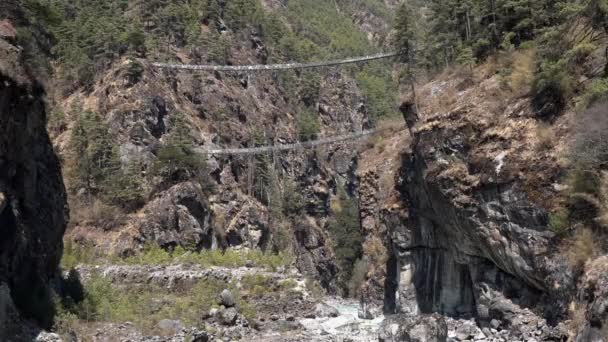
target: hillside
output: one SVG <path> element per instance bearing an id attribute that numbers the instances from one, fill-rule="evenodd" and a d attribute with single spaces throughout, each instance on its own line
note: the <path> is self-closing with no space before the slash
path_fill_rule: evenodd
<path id="1" fill-rule="evenodd" d="M 258 249 L 296 254 L 299 267 L 331 291 L 336 291 L 335 276 L 339 270 L 326 227 L 332 215 L 330 204 L 340 188 L 354 196 L 356 154 L 341 144 L 317 151 L 301 151 L 253 156 L 199 156 L 197 150 L 284 144 L 371 129 L 381 118 L 396 114 L 396 85 L 386 62 L 373 62 L 360 66 L 322 70 L 247 74 L 193 73 L 151 68 L 149 62 L 209 63 L 234 65 L 316 61 L 369 54 L 386 49 L 391 15 L 385 4 L 371 2 L 354 5 L 348 2 L 332 4 L 316 0 L 288 3 L 245 1 L 224 4 L 216 1 L 165 4 L 161 1 L 104 3 L 81 1 L 31 9 L 38 20 L 47 24 L 55 38 L 49 83 L 53 83 L 49 129 L 62 159 L 73 213 L 66 240 L 105 255 L 130 256 L 152 243 L 171 250 L 178 246 L 193 251 L 210 248 Z"/>

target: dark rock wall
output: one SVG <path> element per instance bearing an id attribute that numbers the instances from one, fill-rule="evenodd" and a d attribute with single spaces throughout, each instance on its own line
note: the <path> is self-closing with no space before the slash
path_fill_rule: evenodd
<path id="1" fill-rule="evenodd" d="M 497 319 L 507 326 L 525 326 L 519 320 L 522 316 L 539 315 L 532 320 L 536 322 L 543 319 L 552 320 L 564 316 L 568 295 L 558 296 L 553 289 L 558 286 L 561 292 L 570 293 L 573 285 L 566 268 L 559 268 L 551 257 L 553 234 L 547 229 L 547 213 L 529 200 L 517 179 L 501 178 L 495 167 L 483 172 L 474 167 L 472 151 L 478 143 L 473 127 L 458 125 L 460 117 L 452 112 L 451 123 L 445 119 L 442 124 L 429 129 L 413 127 L 412 152 L 404 156 L 398 187 L 408 212 L 402 219 L 389 225 L 391 257 L 387 266 L 388 275 L 385 299 L 385 311 L 396 312 L 419 310 L 423 313 L 439 313 L 456 317 L 476 317 L 481 324 Z"/>
<path id="2" fill-rule="evenodd" d="M 4 67 L 11 61 L 1 60 L 0 65 L 0 284 L 7 284 L 13 301 L 23 316 L 36 319 L 45 326 L 52 317 L 52 308 L 47 286 L 50 280 L 57 272 L 62 252 L 62 238 L 68 217 L 65 192 L 58 159 L 54 152 L 46 130 L 46 119 L 43 87 L 36 82 L 18 79 L 19 69 L 5 70 Z M 0 40 L 0 49 L 13 48 Z"/>

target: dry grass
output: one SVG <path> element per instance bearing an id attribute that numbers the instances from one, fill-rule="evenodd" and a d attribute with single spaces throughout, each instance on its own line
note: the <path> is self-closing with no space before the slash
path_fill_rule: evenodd
<path id="1" fill-rule="evenodd" d="M 83 202 L 74 203 L 74 201 L 70 201 L 70 226 L 83 225 L 89 225 L 106 230 L 111 230 L 123 224 L 126 220 L 126 216 L 120 208 L 113 206 L 106 205 L 100 199 L 94 199 L 90 204 Z"/>
<path id="2" fill-rule="evenodd" d="M 556 136 L 554 132 L 551 127 L 547 124 L 542 123 L 537 126 L 536 132 L 537 140 L 537 150 L 550 150 L 554 146 L 555 142 Z"/>
<path id="3" fill-rule="evenodd" d="M 529 93 L 534 77 L 534 71 L 536 60 L 536 53 L 535 49 L 529 49 L 527 50 L 517 50 L 512 53 L 509 59 L 509 63 L 512 71 L 508 78 L 508 82 L 511 89 L 516 95 L 524 95 Z"/>
<path id="4" fill-rule="evenodd" d="M 570 330 L 574 332 L 580 331 L 587 323 L 587 320 L 585 314 L 585 307 L 581 304 L 577 302 L 572 302 L 569 307 L 568 312 L 570 320 L 569 325 Z"/>
<path id="5" fill-rule="evenodd" d="M 608 171 L 602 171 L 600 178 L 600 189 L 601 199 L 599 217 L 598 215 L 597 221 L 604 229 L 608 229 Z"/>
<path id="6" fill-rule="evenodd" d="M 386 248 L 379 237 L 373 236 L 364 243 L 363 248 L 364 255 L 368 256 L 374 265 L 383 265 L 387 263 L 388 257 L 388 252 Z"/>
<path id="7" fill-rule="evenodd" d="M 597 238 L 591 229 L 585 228 L 578 230 L 566 250 L 566 256 L 570 264 L 577 269 L 581 269 L 588 260 L 597 255 L 598 247 L 595 242 Z"/>

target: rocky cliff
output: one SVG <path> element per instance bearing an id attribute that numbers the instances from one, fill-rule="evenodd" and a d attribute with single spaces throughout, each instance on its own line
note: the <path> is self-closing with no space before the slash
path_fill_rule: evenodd
<path id="1" fill-rule="evenodd" d="M 574 337 L 580 328 L 579 340 L 597 339 L 605 322 L 603 305 L 597 301 L 604 288 L 601 272 L 604 263 L 599 259 L 588 263 L 583 278 L 566 258 L 563 236 L 558 236 L 549 223 L 549 213 L 563 196 L 561 156 L 573 113 L 569 112 L 560 118 L 550 127 L 552 140 L 540 133 L 547 125 L 537 119 L 527 97 L 494 96 L 500 87 L 493 76 L 479 76 L 477 85 L 454 74 L 449 81 L 434 81 L 419 90 L 422 95 L 421 111 L 417 112 L 411 102 L 405 102 L 401 108 L 412 137 L 411 149 L 403 147 L 401 168 L 395 179 L 401 208 L 393 212 L 386 210 L 381 220 L 389 222 L 387 235 L 389 256 L 386 272 L 385 312 L 440 313 L 451 317 L 474 318 L 480 326 L 507 330 L 511 339 L 559 340 Z M 573 308 L 578 306 L 585 314 L 573 314 Z"/>
<path id="2" fill-rule="evenodd" d="M 19 338 L 19 316 L 35 320 L 43 326 L 51 323 L 53 310 L 49 289 L 50 279 L 57 275 L 58 267 L 62 252 L 62 239 L 67 220 L 66 196 L 59 164 L 46 131 L 46 118 L 43 86 L 30 77 L 22 61 L 22 49 L 12 45 L 10 33 L 0 37 L 0 298 L 0 339 Z M 6 21 L 3 28 L 12 27 L 10 21 Z"/>

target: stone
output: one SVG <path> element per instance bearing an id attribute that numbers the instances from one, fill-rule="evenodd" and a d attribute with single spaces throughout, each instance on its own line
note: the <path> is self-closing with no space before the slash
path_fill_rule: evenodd
<path id="1" fill-rule="evenodd" d="M 199 332 L 194 332 L 192 335 L 192 342 L 207 342 L 211 339 L 210 338 L 207 332 L 203 331 L 197 331 Z"/>
<path id="2" fill-rule="evenodd" d="M 6 19 L 2 20 L 0 20 L 0 37 L 3 38 L 15 38 L 17 35 L 17 31 L 12 24 L 10 20 Z"/>
<path id="3" fill-rule="evenodd" d="M 180 332 L 184 329 L 182 322 L 178 320 L 162 319 L 157 324 L 158 328 L 166 332 L 169 332 L 175 334 Z"/>
<path id="4" fill-rule="evenodd" d="M 446 321 L 443 316 L 437 314 L 429 315 L 410 316 L 402 314 L 387 317 L 380 327 L 378 337 L 380 342 L 446 342 L 448 335 L 448 327 Z"/>
<path id="5" fill-rule="evenodd" d="M 333 317 L 337 317 L 339 316 L 339 312 L 335 307 L 328 305 L 324 303 L 318 303 L 315 307 L 314 314 L 315 312 L 315 317 L 320 318 Z"/>
<path id="6" fill-rule="evenodd" d="M 34 342 L 63 342 L 63 341 L 59 335 L 54 333 L 45 332 L 43 331 L 35 338 Z"/>
<path id="7" fill-rule="evenodd" d="M 220 295 L 219 304 L 223 305 L 228 308 L 231 307 L 235 306 L 235 300 L 233 295 L 231 291 L 227 289 L 224 289 L 221 293 Z"/>
<path id="8" fill-rule="evenodd" d="M 498 329 L 499 328 L 501 324 L 500 321 L 496 320 L 497 319 L 492 319 L 490 322 L 490 326 L 495 329 Z"/>
<path id="9" fill-rule="evenodd" d="M 237 319 L 238 313 L 236 309 L 237 308 L 231 307 L 221 310 L 219 314 L 221 323 L 225 325 L 229 325 L 230 326 L 235 324 Z"/>

